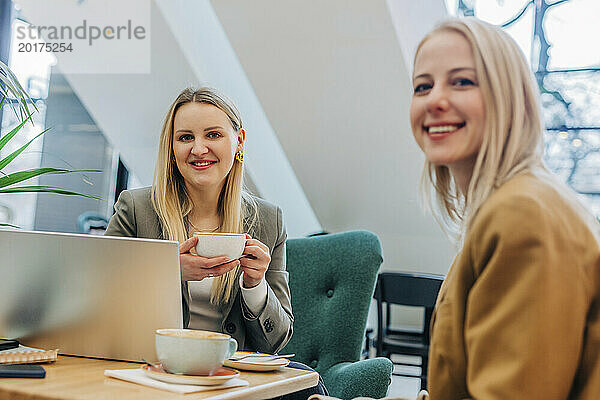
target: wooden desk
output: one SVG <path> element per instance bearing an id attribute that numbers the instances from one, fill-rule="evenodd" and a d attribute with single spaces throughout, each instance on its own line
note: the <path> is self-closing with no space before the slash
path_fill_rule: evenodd
<path id="1" fill-rule="evenodd" d="M 0 399 L 22 400 L 55 399 L 83 399 L 87 400 L 98 399 L 142 399 L 146 400 L 159 399 L 173 399 L 186 400 L 209 399 L 219 395 L 218 399 L 266 399 L 290 393 L 317 385 L 318 373 L 289 368 L 273 372 L 252 372 L 240 371 L 240 378 L 248 381 L 251 386 L 188 394 L 184 395 L 152 388 L 104 376 L 104 369 L 120 369 L 141 367 L 138 363 L 112 361 L 66 356 L 60 356 L 55 363 L 42 364 L 46 370 L 46 379 L 10 379 L 0 378 Z"/>

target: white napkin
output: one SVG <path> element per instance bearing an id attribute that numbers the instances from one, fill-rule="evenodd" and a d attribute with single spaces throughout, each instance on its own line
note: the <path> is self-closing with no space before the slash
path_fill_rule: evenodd
<path id="1" fill-rule="evenodd" d="M 103 375 L 148 386 L 155 388 L 183 394 L 229 388 L 246 386 L 250 385 L 248 381 L 242 379 L 236 378 L 229 380 L 222 384 L 218 385 L 205 386 L 197 385 L 172 384 L 159 381 L 148 377 L 141 368 L 135 369 L 105 370 Z"/>

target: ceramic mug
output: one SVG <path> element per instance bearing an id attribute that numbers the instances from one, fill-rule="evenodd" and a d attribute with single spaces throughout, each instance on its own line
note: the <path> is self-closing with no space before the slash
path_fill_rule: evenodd
<path id="1" fill-rule="evenodd" d="M 155 344 L 157 357 L 166 371 L 176 374 L 197 375 L 211 375 L 223 366 L 224 361 L 232 356 L 237 349 L 237 341 L 233 338 L 226 334 L 213 332 L 187 329 L 158 329 L 155 333 Z"/>
<path id="2" fill-rule="evenodd" d="M 226 256 L 231 260 L 238 259 L 242 256 L 246 240 L 245 234 L 231 233 L 218 233 L 195 232 L 193 235 L 197 237 L 198 241 L 195 249 L 197 254 L 201 256 L 211 258 L 213 257 Z"/>

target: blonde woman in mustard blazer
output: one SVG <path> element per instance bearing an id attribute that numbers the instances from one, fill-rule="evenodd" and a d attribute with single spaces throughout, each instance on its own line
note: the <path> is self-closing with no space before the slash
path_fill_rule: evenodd
<path id="1" fill-rule="evenodd" d="M 411 125 L 415 139 L 425 155 L 424 183 L 437 201 L 437 216 L 447 231 L 456 233 L 461 248 L 441 289 L 431 326 L 431 341 L 428 378 L 431 399 L 600 399 L 600 253 L 598 224 L 577 201 L 572 191 L 552 177 L 542 164 L 543 132 L 536 82 L 517 44 L 501 29 L 475 19 L 468 18 L 445 22 L 425 37 L 417 50 L 413 74 L 414 92 L 410 110 Z"/>
<path id="2" fill-rule="evenodd" d="M 500 29 L 472 18 L 444 22 L 425 37 L 417 49 L 413 74 L 413 95 L 410 112 L 413 135 L 426 157 L 423 179 L 426 197 L 443 227 L 458 239 L 459 251 L 442 286 L 432 320 L 428 378 L 429 397 L 433 400 L 477 399 L 490 400 L 526 399 L 557 400 L 571 399 L 600 400 L 600 264 L 599 225 L 577 201 L 572 191 L 552 177 L 542 164 L 543 132 L 536 83 L 522 54 L 515 42 Z"/>

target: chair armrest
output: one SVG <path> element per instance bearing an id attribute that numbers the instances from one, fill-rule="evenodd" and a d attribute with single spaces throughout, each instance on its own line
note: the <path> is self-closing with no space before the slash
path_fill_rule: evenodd
<path id="1" fill-rule="evenodd" d="M 389 359 L 381 357 L 371 359 L 367 359 L 355 362 L 342 362 L 334 365 L 330 368 L 322 375 L 325 385 L 331 396 L 338 397 L 342 399 L 352 399 L 356 397 L 362 397 L 383 398 L 387 393 L 388 387 L 391 382 L 391 377 L 393 365 Z"/>

